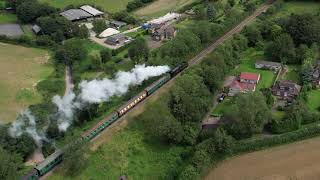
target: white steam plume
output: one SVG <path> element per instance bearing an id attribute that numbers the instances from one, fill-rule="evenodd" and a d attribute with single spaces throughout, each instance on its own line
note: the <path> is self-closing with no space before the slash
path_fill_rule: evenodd
<path id="1" fill-rule="evenodd" d="M 38 146 L 41 146 L 43 140 L 47 141 L 47 139 L 44 134 L 43 132 L 39 132 L 37 131 L 35 118 L 28 109 L 27 111 L 22 112 L 16 121 L 12 123 L 11 127 L 9 129 L 9 134 L 13 137 L 19 137 L 24 133 L 26 133 L 30 135 L 34 140 Z"/>
<path id="2" fill-rule="evenodd" d="M 59 110 L 58 127 L 60 131 L 66 131 L 68 127 L 72 124 L 74 111 L 77 109 L 81 109 L 84 105 L 89 104 L 105 102 L 109 101 L 110 98 L 114 96 L 119 96 L 125 94 L 128 90 L 130 86 L 139 85 L 144 81 L 152 77 L 158 76 L 170 70 L 169 66 L 154 66 L 136 65 L 131 71 L 125 72 L 121 71 L 116 74 L 114 79 L 109 79 L 86 81 L 82 81 L 79 86 L 80 86 L 80 93 L 77 98 L 71 89 L 70 93 L 66 95 L 62 98 L 59 96 L 55 96 L 53 99 L 53 103 L 56 104 Z"/>

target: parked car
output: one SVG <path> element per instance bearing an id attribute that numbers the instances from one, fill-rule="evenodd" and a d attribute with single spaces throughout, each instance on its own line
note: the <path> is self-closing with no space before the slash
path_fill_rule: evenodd
<path id="1" fill-rule="evenodd" d="M 220 102 L 224 101 L 224 100 L 226 96 L 227 95 L 223 94 L 218 98 L 218 102 Z"/>

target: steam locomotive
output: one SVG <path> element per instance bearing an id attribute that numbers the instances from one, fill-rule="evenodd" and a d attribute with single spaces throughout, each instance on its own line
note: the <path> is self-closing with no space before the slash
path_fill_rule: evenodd
<path id="1" fill-rule="evenodd" d="M 186 68 L 188 67 L 188 63 L 182 63 L 165 74 L 162 77 L 146 88 L 143 91 L 119 108 L 113 113 L 101 121 L 96 125 L 92 128 L 83 134 L 81 138 L 72 143 L 78 143 L 82 141 L 90 141 L 113 123 L 115 122 L 142 101 L 155 92 L 161 87 L 178 74 Z M 26 175 L 19 179 L 24 180 L 37 180 L 37 179 L 50 171 L 63 160 L 62 155 L 63 157 L 63 149 L 59 149 L 49 156 L 42 162 L 36 165 L 33 170 Z M 63 148 L 67 148 L 73 144 L 70 144 Z"/>

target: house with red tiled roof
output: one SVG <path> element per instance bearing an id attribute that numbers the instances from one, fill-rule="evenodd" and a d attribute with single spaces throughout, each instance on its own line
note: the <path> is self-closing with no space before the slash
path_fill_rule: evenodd
<path id="1" fill-rule="evenodd" d="M 241 72 L 238 78 L 234 78 L 234 80 L 228 85 L 229 91 L 228 96 L 233 96 L 239 93 L 244 93 L 257 90 L 256 89 L 256 86 L 259 82 L 260 78 L 260 74 L 253 73 L 249 73 Z"/>

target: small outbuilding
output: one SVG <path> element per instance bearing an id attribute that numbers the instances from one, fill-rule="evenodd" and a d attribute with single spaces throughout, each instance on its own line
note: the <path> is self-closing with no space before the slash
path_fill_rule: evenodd
<path id="1" fill-rule="evenodd" d="M 119 33 L 120 34 L 117 34 L 107 37 L 106 41 L 104 42 L 110 45 L 116 46 L 117 45 L 125 44 L 127 40 L 128 42 L 129 38 L 123 34 Z"/>
<path id="2" fill-rule="evenodd" d="M 81 6 L 80 9 L 83 9 L 81 10 L 85 11 L 95 17 L 103 16 L 105 14 L 101 11 L 100 11 L 97 9 L 93 7 L 88 5 L 83 5 L 85 6 Z"/>
<path id="3" fill-rule="evenodd" d="M 38 35 L 42 33 L 42 30 L 40 26 L 35 24 L 35 25 L 32 26 L 32 30 L 34 33 L 34 34 Z"/>
<path id="4" fill-rule="evenodd" d="M 108 28 L 102 32 L 99 36 L 101 38 L 105 38 L 113 35 L 118 34 L 121 32 L 117 30 L 112 28 Z"/>
<path id="5" fill-rule="evenodd" d="M 269 70 L 278 71 L 280 70 L 282 66 L 281 63 L 268 61 L 257 61 L 255 64 L 255 68 L 258 69 L 265 69 Z"/>
<path id="6" fill-rule="evenodd" d="M 74 21 L 78 21 L 86 19 L 93 17 L 93 15 L 81 9 L 70 9 L 60 13 L 60 15 L 64 17 L 68 20 L 74 22 Z"/>
<path id="7" fill-rule="evenodd" d="M 109 24 L 109 26 L 115 28 L 115 29 L 119 29 L 127 25 L 127 23 L 120 21 L 111 21 Z"/>

